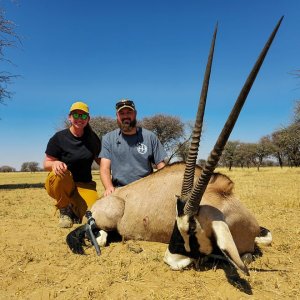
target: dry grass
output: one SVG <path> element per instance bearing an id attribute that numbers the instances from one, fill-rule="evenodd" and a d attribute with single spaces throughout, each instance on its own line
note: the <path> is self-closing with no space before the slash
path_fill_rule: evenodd
<path id="1" fill-rule="evenodd" d="M 156 243 L 129 241 L 125 243 L 114 243 L 102 250 L 102 255 L 97 258 L 93 248 L 87 249 L 87 255 L 83 256 L 72 255 L 65 243 L 65 236 L 70 231 L 57 228 L 57 220 L 50 200 L 42 186 L 47 173 L 0 173 L 0 213 L 1 219 L 0 234 L 1 238 L 0 251 L 0 299 L 194 299 L 198 298 L 213 299 L 298 299 L 300 294 L 300 263 L 299 259 L 300 249 L 300 231 L 298 223 L 300 210 L 300 169 L 265 168 L 258 172 L 254 169 L 217 170 L 230 176 L 236 182 L 235 191 L 250 210 L 254 212 L 261 225 L 271 229 L 274 241 L 271 247 L 262 247 L 263 255 L 250 265 L 250 278 L 236 272 L 225 262 L 209 261 L 202 265 L 200 270 L 191 269 L 180 272 L 171 271 L 161 260 L 167 245 Z M 95 179 L 99 184 L 99 175 L 95 173 Z M 102 192 L 101 186 L 98 193 Z"/>

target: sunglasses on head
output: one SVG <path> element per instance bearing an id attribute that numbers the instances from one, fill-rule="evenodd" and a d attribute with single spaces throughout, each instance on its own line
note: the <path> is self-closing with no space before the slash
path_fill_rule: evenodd
<path id="1" fill-rule="evenodd" d="M 123 100 L 122 100 L 117 103 L 116 104 L 116 110 L 118 110 L 123 107 L 126 106 L 128 106 L 134 109 L 135 109 L 135 105 L 133 101 L 129 100 L 125 100 L 127 99 Z"/>
<path id="2" fill-rule="evenodd" d="M 82 120 L 86 120 L 87 119 L 89 115 L 86 113 L 72 113 L 72 115 L 74 119 L 78 119 L 81 118 Z"/>

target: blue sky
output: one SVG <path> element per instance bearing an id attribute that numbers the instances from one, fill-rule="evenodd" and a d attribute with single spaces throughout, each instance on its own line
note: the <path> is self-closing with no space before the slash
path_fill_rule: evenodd
<path id="1" fill-rule="evenodd" d="M 300 0 L 196 0 L 190 1 L 168 0 L 164 1 L 120 0 L 111 1 L 97 0 L 0 0 L 0 5 L 5 11 L 6 18 L 16 22 L 16 31 L 21 37 L 22 45 L 5 51 L 5 57 L 13 61 L 14 66 L 1 62 L 1 70 L 20 75 L 9 88 L 14 94 L 11 100 L 0 106 L 0 128 L 1 132 L 0 165 L 9 165 L 19 170 L 23 162 L 36 161 L 42 166 L 46 145 L 49 139 L 61 125 L 67 115 L 70 105 L 79 99 L 89 104 L 92 116 L 115 116 L 114 103 L 122 97 L 132 98 L 136 104 L 139 118 L 160 113 L 178 116 L 184 121 L 194 120 L 210 44 L 216 21 L 219 25 L 205 118 L 205 131 L 201 140 L 200 158 L 206 158 L 218 135 L 237 96 L 261 50 L 280 17 L 284 14 L 284 20 L 256 80 L 230 139 L 256 143 L 260 138 L 289 123 L 293 113 L 294 101 L 299 98 L 299 81 L 291 73 L 300 67 L 299 57 L 300 49 Z"/>

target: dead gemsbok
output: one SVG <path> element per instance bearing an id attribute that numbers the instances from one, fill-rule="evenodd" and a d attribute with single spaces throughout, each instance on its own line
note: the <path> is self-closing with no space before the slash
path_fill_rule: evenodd
<path id="1" fill-rule="evenodd" d="M 258 58 L 238 97 L 221 133 L 203 169 L 196 167 L 196 160 L 199 146 L 206 100 L 213 57 L 217 28 L 214 33 L 207 64 L 190 148 L 186 165 L 182 163 L 176 163 L 124 187 L 119 188 L 112 194 L 97 201 L 91 209 L 92 215 L 95 220 L 98 245 L 106 245 L 107 232 L 116 231 L 125 239 L 141 240 L 170 243 L 163 259 L 173 269 L 181 269 L 187 266 L 202 255 L 210 255 L 217 247 L 235 267 L 248 274 L 248 270 L 241 258 L 244 254 L 254 253 L 255 242 L 260 242 L 261 229 L 256 219 L 237 198 L 233 193 L 233 182 L 226 176 L 214 172 L 222 152 L 259 70 L 283 19 L 283 16 L 279 21 Z M 69 233 L 67 237 L 67 243 L 74 253 L 83 254 L 84 239 L 87 237 L 88 225 L 83 225 Z M 270 231 L 264 230 L 271 241 Z"/>

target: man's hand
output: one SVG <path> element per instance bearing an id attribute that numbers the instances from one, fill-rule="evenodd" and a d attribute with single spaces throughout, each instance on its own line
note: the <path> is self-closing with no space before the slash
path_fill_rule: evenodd
<path id="1" fill-rule="evenodd" d="M 104 196 L 107 196 L 114 192 L 115 189 L 112 183 L 111 174 L 111 162 L 110 160 L 105 158 L 101 158 L 100 167 L 100 178 L 103 185 L 105 189 L 104 194 Z"/>
<path id="2" fill-rule="evenodd" d="M 107 188 L 104 192 L 104 196 L 107 196 L 114 192 L 115 188 L 115 187 L 112 186 L 112 187 Z"/>

